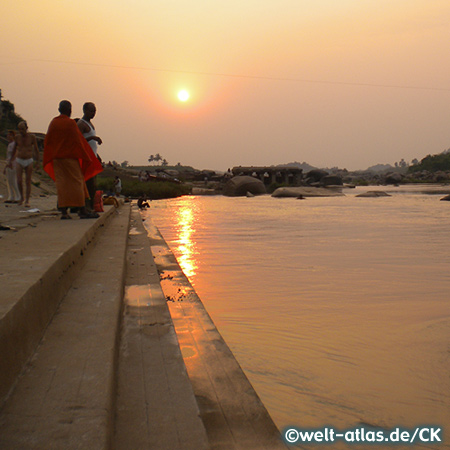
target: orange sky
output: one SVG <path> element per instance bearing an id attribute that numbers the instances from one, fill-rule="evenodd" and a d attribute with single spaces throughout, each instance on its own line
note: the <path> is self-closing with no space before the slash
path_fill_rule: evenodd
<path id="1" fill-rule="evenodd" d="M 306 161 L 314 166 L 362 169 L 377 163 L 393 163 L 403 158 L 408 161 L 450 148 L 450 2 L 446 0 L 256 0 L 217 2 L 202 0 L 129 1 L 2 0 L 0 14 L 3 19 L 0 58 L 2 93 L 28 121 L 31 131 L 45 131 L 62 98 L 73 103 L 73 117 L 79 117 L 84 101 L 95 101 L 98 112 L 94 123 L 105 144 L 98 150 L 104 159 L 145 165 L 150 154 L 160 153 L 171 164 L 180 163 L 196 167 L 223 170 L 236 165 L 267 165 Z M 190 99 L 182 104 L 176 94 L 182 89 L 190 91 Z"/>

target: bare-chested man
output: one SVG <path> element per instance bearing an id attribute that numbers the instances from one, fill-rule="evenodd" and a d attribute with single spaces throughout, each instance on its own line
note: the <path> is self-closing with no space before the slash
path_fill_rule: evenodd
<path id="1" fill-rule="evenodd" d="M 15 135 L 16 148 L 15 150 L 17 175 L 18 185 L 21 197 L 19 204 L 25 203 L 26 208 L 30 206 L 31 184 L 33 165 L 37 168 L 39 161 L 39 152 L 35 135 L 28 132 L 27 122 L 23 121 L 18 124 L 18 129 L 19 133 Z M 24 197 L 22 181 L 23 177 L 23 172 L 25 172 L 26 178 L 26 193 Z"/>

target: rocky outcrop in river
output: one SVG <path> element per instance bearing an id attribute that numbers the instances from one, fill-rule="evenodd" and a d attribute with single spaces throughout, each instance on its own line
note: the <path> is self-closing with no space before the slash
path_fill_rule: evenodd
<path id="1" fill-rule="evenodd" d="M 266 194 L 266 189 L 264 183 L 260 180 L 256 178 L 249 176 L 236 176 L 229 180 L 225 185 L 223 191 L 223 195 L 228 196 L 245 196 L 249 193 L 255 195 L 259 195 Z"/>

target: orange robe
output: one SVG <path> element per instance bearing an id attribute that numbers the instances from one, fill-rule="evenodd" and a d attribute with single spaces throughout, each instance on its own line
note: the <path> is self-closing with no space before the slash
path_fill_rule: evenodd
<path id="1" fill-rule="evenodd" d="M 86 187 L 85 181 L 91 178 L 103 170 L 101 164 L 93 152 L 89 144 L 83 136 L 74 120 L 65 115 L 61 114 L 53 119 L 50 124 L 45 138 L 44 145 L 43 165 L 44 169 L 55 182 L 58 194 L 58 207 L 80 206 L 85 206 L 85 199 L 89 197 Z"/>

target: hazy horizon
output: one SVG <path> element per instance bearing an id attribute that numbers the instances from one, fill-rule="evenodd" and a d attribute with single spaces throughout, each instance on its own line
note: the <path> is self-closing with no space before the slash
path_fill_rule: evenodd
<path id="1" fill-rule="evenodd" d="M 317 167 L 310 164 L 306 161 L 301 162 L 297 161 L 291 161 L 284 163 L 277 163 L 266 166 L 251 165 L 242 167 L 281 167 L 294 165 L 303 166 L 308 166 L 308 171 L 311 168 L 310 170 L 322 170 L 329 171 L 337 169 L 339 170 L 343 170 L 345 169 L 337 166 L 329 167 L 331 166 Z M 129 164 L 127 167 L 133 168 L 138 167 L 149 167 L 161 169 L 168 168 L 176 167 L 178 166 L 169 164 L 166 166 L 162 166 L 161 163 L 153 164 L 149 162 L 146 164 Z M 368 167 L 351 170 L 350 172 L 355 172 L 368 170 L 380 166 L 386 166 L 386 169 L 389 169 L 388 165 L 394 169 L 395 169 L 394 163 L 393 165 L 386 164 L 375 164 Z M 226 170 L 212 169 L 205 168 L 201 169 L 191 166 L 181 164 L 182 167 L 191 167 L 196 170 L 215 170 L 218 172 L 226 172 Z M 239 167 L 241 166 L 233 166 L 228 167 L 231 169 L 235 167 Z M 117 163 L 119 161 L 114 161 Z"/>
<path id="2" fill-rule="evenodd" d="M 94 101 L 98 112 L 93 122 L 104 143 L 98 150 L 104 160 L 128 161 L 132 165 L 146 165 L 149 155 L 159 153 L 172 165 L 179 163 L 197 168 L 226 171 L 231 166 L 267 166 L 303 161 L 315 167 L 336 167 L 360 171 L 377 164 L 392 164 L 443 152 L 450 147 L 450 83 L 449 79 L 450 3 L 446 0 L 341 0 L 338 5 L 332 0 L 229 1 L 222 3 L 174 0 L 153 4 L 142 0 L 89 2 L 6 0 L 0 6 L 3 22 L 0 87 L 4 98 L 14 103 L 17 112 L 27 119 L 31 131 L 45 132 L 62 98 L 72 101 L 74 118 L 81 116 L 83 102 Z M 181 90 L 187 91 L 189 98 L 183 102 L 177 97 Z"/>

